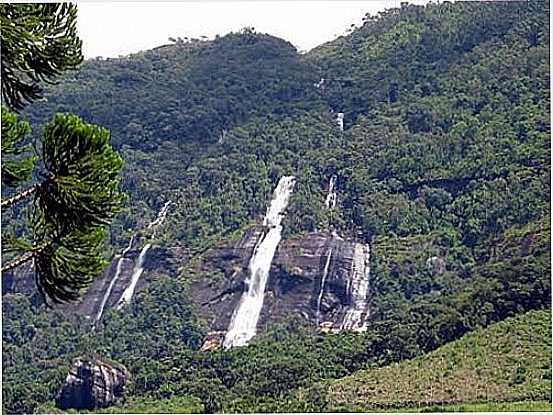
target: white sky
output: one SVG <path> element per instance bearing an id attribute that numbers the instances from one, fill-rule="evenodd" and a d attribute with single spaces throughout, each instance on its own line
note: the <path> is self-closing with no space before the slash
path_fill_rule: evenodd
<path id="1" fill-rule="evenodd" d="M 399 7 L 401 0 L 329 1 L 230 1 L 204 1 L 177 2 L 79 2 L 78 27 L 79 34 L 83 42 L 83 52 L 86 59 L 99 56 L 115 57 L 132 53 L 169 43 L 168 37 L 195 37 L 206 36 L 211 39 L 217 34 L 222 35 L 239 30 L 247 26 L 255 28 L 257 32 L 268 33 L 292 42 L 300 50 L 308 50 L 345 33 L 351 24 L 361 25 L 365 13 L 374 14 L 387 8 Z M 424 4 L 429 0 L 409 0 L 409 3 Z"/>

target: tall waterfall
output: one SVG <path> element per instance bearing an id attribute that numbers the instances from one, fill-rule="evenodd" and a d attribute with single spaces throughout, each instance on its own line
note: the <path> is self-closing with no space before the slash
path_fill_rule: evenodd
<path id="1" fill-rule="evenodd" d="M 247 345 L 250 339 L 255 336 L 257 323 L 262 309 L 266 284 L 268 279 L 271 264 L 277 247 L 280 241 L 282 228 L 281 224 L 283 213 L 287 206 L 295 184 L 295 176 L 285 176 L 280 179 L 277 187 L 274 192 L 272 200 L 264 220 L 264 224 L 269 230 L 256 248 L 249 262 L 250 275 L 246 281 L 247 289 L 243 294 L 238 305 L 235 309 L 223 344 L 225 348 Z"/>
<path id="2" fill-rule="evenodd" d="M 342 323 L 341 330 L 360 332 L 366 331 L 366 321 L 368 310 L 367 300 L 369 290 L 370 270 L 370 247 L 367 245 L 357 243 L 355 244 L 351 278 L 348 282 L 347 289 L 348 295 L 351 300 L 351 304 L 347 310 Z"/>
<path id="3" fill-rule="evenodd" d="M 126 304 L 130 303 L 139 279 L 143 271 L 144 260 L 147 253 L 151 246 L 148 242 L 141 251 L 136 264 L 135 265 L 129 286 L 126 288 L 117 304 L 116 309 L 119 310 Z"/>
<path id="4" fill-rule="evenodd" d="M 133 272 L 129 286 L 125 289 L 116 305 L 116 309 L 119 310 L 126 304 L 130 303 L 137 285 L 139 279 L 143 272 L 143 268 L 146 255 L 148 251 L 151 247 L 151 243 L 147 243 L 142 249 L 133 269 Z M 167 201 L 159 212 L 155 220 L 148 224 L 147 228 L 149 229 L 154 228 L 152 238 L 155 237 L 156 228 L 162 224 L 166 218 L 171 201 Z M 119 261 L 116 273 L 119 272 L 120 264 Z"/>
<path id="5" fill-rule="evenodd" d="M 337 196 L 335 188 L 336 184 L 336 179 L 337 179 L 336 175 L 332 175 L 329 183 L 329 187 L 327 196 L 325 202 L 326 207 L 329 208 L 334 208 L 336 205 L 337 200 Z"/>
<path id="6" fill-rule="evenodd" d="M 135 236 L 133 235 L 130 240 L 128 245 L 122 253 L 118 260 L 115 274 L 110 283 L 103 297 L 100 305 L 99 310 L 96 316 L 96 321 L 100 320 L 104 310 L 105 306 L 115 284 L 121 273 L 122 267 L 123 262 L 125 258 L 125 256 L 132 248 Z"/>
<path id="7" fill-rule="evenodd" d="M 317 323 L 319 323 L 321 313 L 320 312 L 320 308 L 322 300 L 323 294 L 324 296 L 325 285 L 328 274 L 330 264 L 332 255 L 332 248 L 330 248 L 328 252 L 327 258 L 323 272 L 320 289 L 317 301 L 317 308 L 316 313 L 317 319 Z"/>

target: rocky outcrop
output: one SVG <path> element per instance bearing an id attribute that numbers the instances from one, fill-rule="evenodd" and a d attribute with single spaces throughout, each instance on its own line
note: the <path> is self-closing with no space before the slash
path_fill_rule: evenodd
<path id="1" fill-rule="evenodd" d="M 356 242 L 345 240 L 333 232 L 314 232 L 281 241 L 273 259 L 266 287 L 263 305 L 258 322 L 258 332 L 264 331 L 275 322 L 292 317 L 298 317 L 307 321 L 324 332 L 335 332 L 351 327 L 342 325 L 349 309 L 360 301 L 354 299 L 355 288 L 359 285 L 359 270 L 355 276 L 355 257 L 357 252 L 365 251 Z M 227 329 L 234 311 L 242 295 L 247 289 L 246 281 L 249 274 L 249 262 L 257 246 L 268 229 L 260 223 L 249 228 L 240 239 L 231 243 L 223 242 L 191 261 L 183 256 L 178 258 L 185 267 L 184 273 L 190 280 L 190 298 L 195 304 L 200 318 L 209 331 L 224 333 Z M 138 236 L 131 241 L 125 250 L 115 257 L 100 277 L 96 279 L 78 302 L 61 306 L 69 315 L 76 314 L 84 315 L 94 322 L 109 309 L 115 308 L 125 289 L 129 286 L 138 257 L 147 240 Z M 163 249 L 152 248 L 144 260 L 144 271 L 135 290 L 139 291 L 159 273 L 177 274 L 168 267 L 176 258 Z M 443 271 L 443 263 L 431 257 L 427 265 L 438 273 Z M 204 347 L 209 350 L 218 347 L 218 339 L 208 337 Z M 367 319 L 368 309 L 358 313 L 363 319 Z M 367 292 L 367 302 L 371 295 Z"/>
<path id="2" fill-rule="evenodd" d="M 319 326 L 322 331 L 340 331 L 347 310 L 354 305 L 351 288 L 354 275 L 354 259 L 358 252 L 363 252 L 367 249 L 360 249 L 360 244 L 345 240 L 337 235 L 326 232 L 315 232 L 291 239 L 281 241 L 273 260 L 265 294 L 263 306 L 258 324 L 258 332 L 263 331 L 277 321 L 294 316 L 310 321 L 314 325 Z M 204 318 L 204 322 L 213 332 L 224 332 L 227 328 L 234 309 L 245 287 L 244 282 L 249 274 L 248 264 L 257 243 L 262 236 L 262 227 L 255 226 L 233 245 L 212 250 L 204 259 L 197 269 L 198 275 L 191 284 L 192 297 L 198 306 L 200 316 Z M 366 318 L 366 311 L 362 318 Z"/>
<path id="3" fill-rule="evenodd" d="M 146 243 L 145 238 L 139 236 L 133 238 L 127 248 L 121 254 L 116 255 L 100 276 L 95 279 L 79 300 L 74 303 L 61 305 L 61 308 L 71 313 L 81 314 L 92 321 L 96 321 L 100 317 L 108 310 L 116 307 L 124 292 L 131 283 L 132 277 L 141 251 Z M 169 261 L 167 251 L 158 247 L 154 247 L 148 251 L 143 264 L 144 270 L 135 288 L 135 292 L 141 291 L 158 272 L 175 272 Z"/>
<path id="4" fill-rule="evenodd" d="M 256 225 L 249 228 L 245 233 L 242 238 L 230 245 L 219 246 L 207 252 L 202 261 L 189 272 L 196 275 L 191 285 L 191 297 L 198 307 L 200 316 L 212 331 L 226 331 L 235 307 L 246 287 L 244 282 L 247 276 L 249 260 L 253 253 L 258 242 L 264 237 L 265 228 L 261 225 Z"/>
<path id="5" fill-rule="evenodd" d="M 30 295 L 37 291 L 35 283 L 35 273 L 33 261 L 30 261 L 14 269 L 2 273 L 2 295 L 13 293 L 22 293 Z"/>
<path id="6" fill-rule="evenodd" d="M 299 238 L 283 242 L 274 260 L 265 303 L 260 324 L 267 326 L 275 320 L 279 320 L 291 316 L 295 316 L 309 320 L 315 325 L 320 325 L 323 321 L 327 330 L 332 322 L 334 329 L 339 329 L 345 314 L 352 301 L 350 288 L 354 263 L 355 249 L 356 243 L 345 240 L 336 235 L 326 233 L 310 233 Z M 327 276 L 323 282 L 324 272 L 328 262 Z"/>
<path id="7" fill-rule="evenodd" d="M 204 341 L 200 350 L 204 352 L 220 349 L 222 346 L 226 331 L 214 331 L 208 333 L 204 339 Z"/>
<path id="8" fill-rule="evenodd" d="M 102 274 L 95 279 L 79 300 L 73 303 L 61 305 L 65 310 L 74 313 L 82 315 L 92 320 L 96 320 L 100 310 L 105 311 L 111 308 L 115 307 L 123 292 L 130 283 L 133 271 L 135 261 L 137 260 L 143 240 L 139 237 L 133 237 L 130 242 L 128 247 L 120 255 L 116 255 Z"/>
<path id="9" fill-rule="evenodd" d="M 161 247 L 153 247 L 151 241 L 165 220 L 170 207 L 174 203 L 167 200 L 154 220 L 147 225 L 146 229 L 138 230 L 131 238 L 128 245 L 121 254 L 116 255 L 100 277 L 96 278 L 88 289 L 77 303 L 64 307 L 65 309 L 82 315 L 94 321 L 99 321 L 106 309 L 115 308 L 120 309 L 125 304 L 130 302 L 134 294 L 148 283 L 144 271 L 152 271 L 147 273 L 154 274 L 158 271 L 170 270 L 174 272 L 170 263 L 170 255 Z"/>
<path id="10" fill-rule="evenodd" d="M 72 408 L 77 409 L 88 409 L 103 408 L 112 405 L 117 397 L 122 396 L 125 386 L 130 378 L 130 374 L 123 366 L 113 363 L 109 363 L 101 359 L 95 357 L 93 358 L 80 358 L 75 360 L 67 376 L 64 384 L 56 398 L 56 406 L 63 410 Z"/>

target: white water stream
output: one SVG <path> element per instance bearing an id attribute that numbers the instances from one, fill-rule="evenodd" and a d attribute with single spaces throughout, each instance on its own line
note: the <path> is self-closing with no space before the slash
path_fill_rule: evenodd
<path id="1" fill-rule="evenodd" d="M 115 308 L 119 310 L 126 304 L 130 303 L 134 294 L 138 281 L 144 270 L 143 268 L 146 255 L 148 251 L 151 247 L 151 243 L 147 243 L 142 249 L 133 269 L 133 273 L 131 277 L 131 281 L 128 287 L 124 291 Z M 152 234 L 153 239 L 155 235 L 156 228 L 162 224 L 166 218 L 171 201 L 167 201 L 159 212 L 155 220 L 148 224 L 147 229 L 155 228 Z M 119 270 L 119 263 L 118 268 Z"/>
<path id="2" fill-rule="evenodd" d="M 330 178 L 328 193 L 325 202 L 326 207 L 329 208 L 335 208 L 337 200 L 337 196 L 335 188 L 336 186 L 336 179 L 337 179 L 336 175 L 332 175 L 331 180 Z"/>
<path id="3" fill-rule="evenodd" d="M 144 260 L 147 253 L 151 246 L 148 242 L 142 249 L 138 258 L 137 262 L 134 267 L 133 272 L 129 286 L 126 288 L 117 304 L 116 309 L 119 310 L 126 304 L 130 303 L 139 279 L 143 271 Z"/>
<path id="4" fill-rule="evenodd" d="M 370 249 L 368 245 L 356 243 L 354 250 L 354 256 L 352 266 L 352 276 L 347 287 L 348 294 L 353 302 L 347 310 L 342 323 L 341 330 L 359 332 L 366 331 L 367 303 L 367 298 L 369 290 L 370 272 Z"/>
<path id="5" fill-rule="evenodd" d="M 130 240 L 128 245 L 125 249 L 120 257 L 119 257 L 117 265 L 115 274 L 110 283 L 102 299 L 99 310 L 96 317 L 96 321 L 100 320 L 104 310 L 106 304 L 108 299 L 111 294 L 113 287 L 118 279 L 122 269 L 122 264 L 125 259 L 125 255 L 129 252 L 132 247 L 134 240 L 135 236 L 133 235 Z"/>
<path id="6" fill-rule="evenodd" d="M 332 252 L 332 248 L 329 249 L 329 250 L 322 277 L 321 282 L 320 290 L 317 301 L 317 308 L 316 313 L 317 319 L 317 323 L 319 323 L 320 317 L 320 308 L 325 288 L 325 285 L 328 273 L 331 260 Z"/>
<path id="7" fill-rule="evenodd" d="M 269 228 L 263 239 L 254 251 L 249 263 L 250 274 L 246 282 L 248 290 L 243 293 L 238 305 L 235 309 L 223 344 L 225 348 L 248 345 L 249 340 L 255 336 L 257 323 L 262 309 L 266 285 L 271 265 L 275 252 L 280 241 L 282 228 L 281 224 L 283 213 L 287 206 L 295 184 L 295 178 L 291 176 L 285 176 L 280 179 L 264 220 L 264 226 Z"/>
<path id="8" fill-rule="evenodd" d="M 345 131 L 344 130 L 344 113 L 339 112 L 336 116 L 336 122 L 341 132 Z"/>

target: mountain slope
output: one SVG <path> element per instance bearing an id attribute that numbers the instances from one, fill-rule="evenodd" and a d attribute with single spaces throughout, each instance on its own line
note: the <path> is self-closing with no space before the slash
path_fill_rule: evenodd
<path id="1" fill-rule="evenodd" d="M 207 411 L 247 410 L 267 402 L 272 411 L 286 410 L 296 388 L 346 376 L 363 369 L 390 364 L 429 352 L 478 328 L 533 309 L 550 309 L 550 173 L 549 4 L 540 2 L 458 3 L 394 9 L 370 21 L 349 35 L 300 57 L 287 42 L 247 30 L 212 42 L 178 43 L 124 58 L 91 62 L 50 90 L 47 102 L 37 103 L 25 113 L 35 124 L 56 109 L 74 111 L 109 128 L 127 163 L 123 187 L 131 195 L 125 212 L 111 229 L 113 250 L 121 253 L 131 236 L 149 224 L 167 199 L 175 202 L 152 242 L 155 260 L 145 262 L 143 280 L 153 279 L 123 311 L 109 310 L 94 332 L 82 318 L 72 322 L 18 294 L 4 296 L 4 408 L 10 412 L 31 412 L 55 396 L 71 358 L 92 350 L 124 364 L 136 379 L 127 397 L 137 403 L 159 400 L 170 406 L 178 395 Z M 200 278 L 208 286 L 237 281 L 200 264 L 214 252 L 230 245 L 262 217 L 280 176 L 295 175 L 298 180 L 283 222 L 283 245 L 316 231 L 371 245 L 370 316 L 366 334 L 324 336 L 306 318 L 277 327 L 271 318 L 250 347 L 204 354 L 198 350 L 210 327 L 199 313 L 198 297 L 190 293 L 189 281 Z M 324 203 L 330 178 L 336 175 L 337 205 L 329 210 Z M 329 108 L 346 113 L 346 130 L 340 131 Z M 328 80 L 320 89 L 313 86 L 322 76 Z M 312 293 L 306 293 L 302 303 L 312 304 Z M 280 309 L 278 315 L 287 316 L 290 310 Z"/>
<path id="2" fill-rule="evenodd" d="M 421 410 L 425 408 L 432 411 L 466 408 L 487 411 L 499 407 L 498 403 L 521 401 L 514 407 L 518 410 L 529 410 L 536 401 L 538 411 L 551 406 L 551 314 L 549 310 L 530 312 L 472 332 L 427 354 L 408 360 L 386 366 L 357 371 L 350 376 L 317 384 L 309 388 L 300 389 L 294 394 L 282 400 L 271 400 L 267 399 L 235 401 L 230 410 L 240 412 L 300 411 L 305 412 L 369 412 Z M 479 407 L 466 404 L 483 403 Z"/>
<path id="3" fill-rule="evenodd" d="M 539 311 L 506 320 L 469 334 L 432 352 L 409 361 L 405 361 L 381 368 L 361 371 L 353 375 L 330 383 L 327 396 L 329 411 L 372 411 L 380 409 L 448 403 L 492 402 L 534 400 L 551 400 L 551 314 L 547 311 Z"/>

